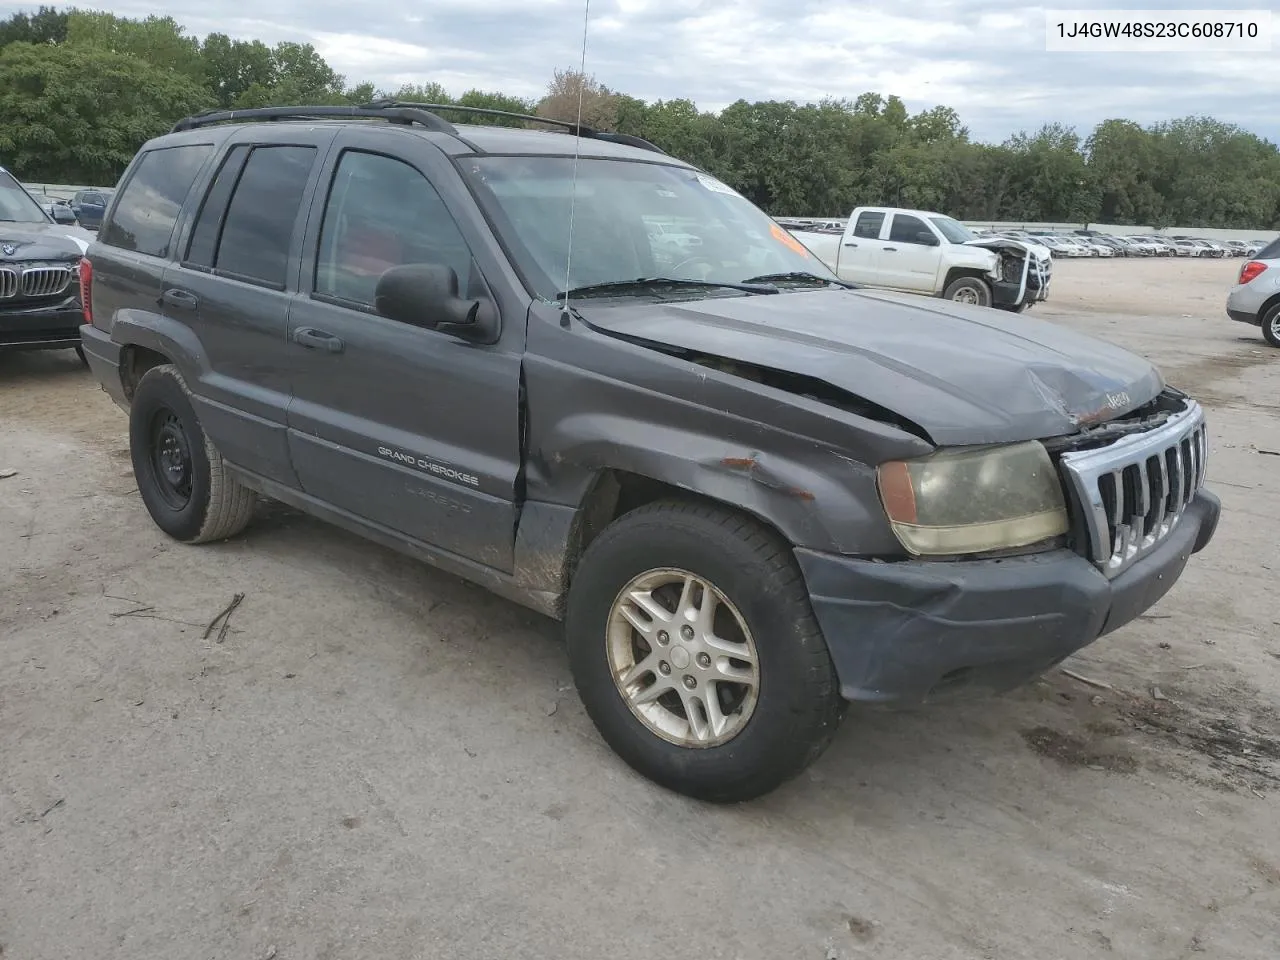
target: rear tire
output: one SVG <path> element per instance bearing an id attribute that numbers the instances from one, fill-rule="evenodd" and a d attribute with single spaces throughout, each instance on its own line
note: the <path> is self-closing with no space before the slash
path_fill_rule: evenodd
<path id="1" fill-rule="evenodd" d="M 943 294 L 943 299 L 980 306 L 989 307 L 992 301 L 992 295 L 990 287 L 983 280 L 973 277 L 961 277 L 948 285 Z"/>
<path id="2" fill-rule="evenodd" d="M 802 772 L 829 747 L 845 711 L 832 661 L 810 605 L 807 589 L 788 545 L 756 521 L 717 506 L 665 500 L 628 513 L 604 530 L 585 551 L 569 590 L 565 627 L 570 665 L 583 706 L 605 741 L 633 769 L 662 786 L 694 798 L 723 804 L 760 797 Z M 709 597 L 714 599 L 708 620 L 697 617 Z"/>
<path id="3" fill-rule="evenodd" d="M 194 409 L 189 390 L 177 368 L 166 363 L 149 369 L 136 386 L 130 409 L 130 447 L 135 477 L 144 503 L 157 526 L 174 539 L 191 544 L 225 539 L 242 531 L 253 517 L 255 495 L 233 477 L 216 448 L 204 433 Z"/>
<path id="4" fill-rule="evenodd" d="M 1271 346 L 1280 348 L 1280 302 L 1271 307 L 1262 318 L 1261 325 L 1263 336 Z"/>

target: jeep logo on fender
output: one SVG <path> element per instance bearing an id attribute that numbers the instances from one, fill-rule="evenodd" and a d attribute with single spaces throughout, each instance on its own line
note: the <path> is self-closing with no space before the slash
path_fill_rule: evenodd
<path id="1" fill-rule="evenodd" d="M 466 474 L 444 464 L 437 463 L 429 459 L 417 457 L 410 453 L 400 452 L 384 446 L 378 446 L 379 455 L 394 461 L 418 468 L 440 477 L 472 486 L 479 486 L 479 479 L 473 475 Z"/>
<path id="2" fill-rule="evenodd" d="M 1128 392 L 1121 392 L 1113 394 L 1106 394 L 1106 405 L 1110 408 L 1114 410 L 1120 409 L 1129 405 L 1131 401 Z"/>

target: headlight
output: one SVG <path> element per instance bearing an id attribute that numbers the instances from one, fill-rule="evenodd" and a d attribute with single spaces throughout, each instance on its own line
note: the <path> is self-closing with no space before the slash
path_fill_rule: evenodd
<path id="1" fill-rule="evenodd" d="M 1061 484 L 1046 449 L 1035 441 L 1017 444 L 948 450 L 916 460 L 887 462 L 877 469 L 880 496 L 895 533 L 906 549 L 914 555 L 953 555 L 1013 549 L 1034 544 L 1066 533 L 1070 527 Z"/>

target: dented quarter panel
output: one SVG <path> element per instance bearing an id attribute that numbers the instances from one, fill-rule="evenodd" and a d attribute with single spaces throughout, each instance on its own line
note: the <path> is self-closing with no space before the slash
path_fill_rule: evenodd
<path id="1" fill-rule="evenodd" d="M 588 324 L 615 335 L 682 347 L 761 366 L 808 375 L 879 404 L 922 426 L 938 446 L 1013 442 L 1071 434 L 1101 414 L 1117 417 L 1152 400 L 1165 387 L 1161 375 L 1147 360 L 1120 348 L 1059 326 L 1002 311 L 884 291 L 861 289 L 801 292 L 772 296 L 713 298 L 693 302 L 620 306 L 586 303 L 579 306 Z"/>

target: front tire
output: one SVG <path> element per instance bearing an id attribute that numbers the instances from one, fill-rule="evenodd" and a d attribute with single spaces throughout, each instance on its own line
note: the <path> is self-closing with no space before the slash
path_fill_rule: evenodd
<path id="1" fill-rule="evenodd" d="M 991 288 L 983 281 L 974 277 L 961 277 L 948 285 L 943 294 L 943 298 L 952 301 L 986 307 L 990 307 L 992 300 Z"/>
<path id="2" fill-rule="evenodd" d="M 1263 336 L 1270 345 L 1280 348 L 1280 303 L 1272 306 L 1262 317 L 1261 326 Z"/>
<path id="3" fill-rule="evenodd" d="M 823 753 L 835 734 L 845 710 L 829 653 L 811 609 L 805 584 L 788 545 L 755 521 L 719 507 L 666 500 L 629 512 L 601 533 L 584 552 L 570 588 L 565 625 L 570 666 L 585 709 L 605 741 L 633 769 L 662 786 L 694 798 L 721 803 L 746 801 L 762 796 L 799 774 Z"/>
<path id="4" fill-rule="evenodd" d="M 174 365 L 164 364 L 148 370 L 136 386 L 130 409 L 130 448 L 135 477 L 143 501 L 155 523 L 172 538 L 185 543 L 201 543 L 229 538 L 244 529 L 252 518 L 255 502 L 253 493 L 235 479 L 199 423 L 187 385 Z"/>

